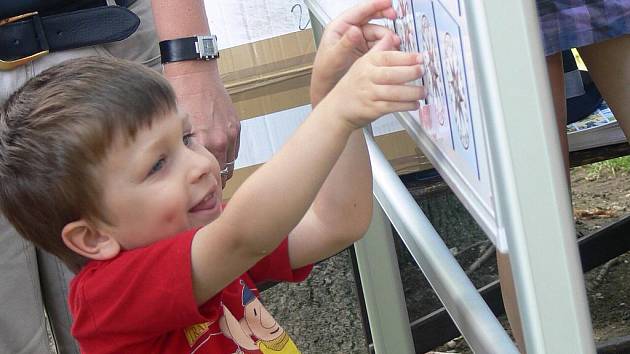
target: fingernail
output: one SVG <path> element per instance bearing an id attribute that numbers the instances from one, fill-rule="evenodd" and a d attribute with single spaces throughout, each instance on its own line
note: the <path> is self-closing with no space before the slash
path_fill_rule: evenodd
<path id="1" fill-rule="evenodd" d="M 422 63 L 423 61 L 423 54 L 421 53 L 417 55 L 416 59 L 418 63 Z"/>

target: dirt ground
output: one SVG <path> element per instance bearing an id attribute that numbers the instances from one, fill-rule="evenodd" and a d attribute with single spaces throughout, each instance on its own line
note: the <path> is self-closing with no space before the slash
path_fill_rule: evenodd
<path id="1" fill-rule="evenodd" d="M 598 170 L 586 167 L 577 167 L 572 170 L 571 177 L 573 206 L 576 219 L 576 230 L 579 237 L 587 235 L 630 214 L 630 174 L 606 169 Z M 630 251 L 585 274 L 585 279 L 595 340 L 600 345 L 623 337 L 626 341 L 630 336 Z M 493 258 L 470 277 L 477 286 L 496 279 L 496 265 Z M 438 351 L 467 354 L 472 353 L 461 337 L 437 349 Z M 458 259 L 464 269 L 480 256 L 480 246 L 475 246 L 466 251 L 469 255 L 462 254 Z M 429 299 L 421 298 L 415 300 L 423 302 L 438 301 L 425 294 Z M 616 351 L 609 351 L 606 353 L 629 353 L 628 349 Z M 507 326 L 504 316 L 500 321 Z M 467 243 L 459 247 L 467 248 Z M 456 245 L 459 240 L 452 240 Z M 422 309 L 424 305 L 415 307 Z"/>
<path id="2" fill-rule="evenodd" d="M 590 271 L 585 277 L 592 317 L 595 340 L 600 342 L 615 337 L 630 335 L 630 251 L 605 265 Z M 609 170 L 605 170 L 597 176 L 590 176 L 585 168 L 575 168 L 572 174 L 573 203 L 577 218 L 576 229 L 580 235 L 586 235 L 621 218 L 630 214 L 630 173 L 613 173 Z"/>
<path id="3" fill-rule="evenodd" d="M 268 309 L 291 335 L 303 354 L 343 353 L 364 354 L 369 353 L 362 321 L 350 258 L 347 252 L 343 253 L 317 265 L 312 274 L 305 282 L 298 284 L 280 284 L 262 293 L 262 297 Z M 490 244 L 486 237 L 446 185 L 433 185 L 429 188 L 412 180 L 405 183 L 463 268 L 470 271 L 470 279 L 479 288 L 497 279 L 495 256 L 488 257 L 477 269 L 469 269 L 487 251 Z M 576 228 L 579 236 L 586 235 L 630 213 L 630 175 L 602 170 L 597 177 L 591 169 L 582 167 L 572 170 L 572 179 L 574 208 L 577 212 Z M 595 269 L 586 274 L 586 280 L 596 342 L 600 343 L 611 338 L 630 335 L 630 253 L 626 253 L 607 265 Z M 439 300 L 406 250 L 397 242 L 398 257 L 409 316 L 413 321 L 441 307 Z M 435 350 L 457 353 L 471 353 L 464 340 L 459 338 Z M 501 320 L 507 327 L 507 322 L 503 316 Z"/>

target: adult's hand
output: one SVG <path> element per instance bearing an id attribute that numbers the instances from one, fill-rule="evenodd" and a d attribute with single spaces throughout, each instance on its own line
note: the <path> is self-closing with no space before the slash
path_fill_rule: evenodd
<path id="1" fill-rule="evenodd" d="M 393 36 L 393 45 L 397 48 L 401 41 L 392 31 L 382 26 L 368 23 L 372 20 L 382 18 L 393 19 L 397 16 L 392 6 L 391 0 L 371 0 L 348 10 L 327 25 L 320 42 L 313 69 L 313 80 L 311 86 L 311 101 L 314 107 L 331 90 L 355 61 L 362 56 L 379 41 L 388 36 Z M 338 54 L 345 53 L 345 55 Z"/>
<path id="2" fill-rule="evenodd" d="M 213 153 L 226 173 L 222 175 L 223 184 L 233 176 L 234 160 L 238 157 L 240 129 L 240 123 L 230 97 L 223 85 L 217 69 L 201 61 L 169 63 L 164 68 L 164 74 L 174 88 L 177 96 L 179 106 L 185 110 L 190 116 L 193 132 L 200 143 Z"/>
<path id="3" fill-rule="evenodd" d="M 202 144 L 211 151 L 218 160 L 221 166 L 227 173 L 223 174 L 223 185 L 232 175 L 234 166 L 233 162 L 238 157 L 240 128 L 240 123 L 231 100 L 224 87 L 218 71 L 217 61 L 187 61 L 168 63 L 164 66 L 164 74 L 174 87 L 178 100 L 179 105 L 189 113 L 193 130 Z M 156 30 L 159 40 L 164 40 L 208 34 L 210 31 L 203 0 L 152 0 L 152 7 Z"/>

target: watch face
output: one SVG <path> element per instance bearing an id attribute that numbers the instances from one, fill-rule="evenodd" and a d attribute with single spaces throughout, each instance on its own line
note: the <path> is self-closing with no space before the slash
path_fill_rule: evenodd
<path id="1" fill-rule="evenodd" d="M 201 59 L 212 59 L 218 57 L 218 48 L 217 43 L 216 36 L 212 35 L 213 36 L 198 36 L 197 41 L 195 45 Z"/>

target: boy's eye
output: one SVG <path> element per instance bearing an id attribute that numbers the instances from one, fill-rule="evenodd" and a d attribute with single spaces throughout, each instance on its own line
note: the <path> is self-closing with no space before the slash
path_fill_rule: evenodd
<path id="1" fill-rule="evenodd" d="M 160 158 L 151 168 L 148 174 L 148 176 L 150 176 L 156 173 L 161 170 L 164 166 L 166 162 L 166 159 L 164 158 Z"/>
<path id="2" fill-rule="evenodd" d="M 190 147 L 194 142 L 195 133 L 186 133 L 185 135 L 184 133 L 182 140 L 185 146 Z"/>

